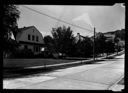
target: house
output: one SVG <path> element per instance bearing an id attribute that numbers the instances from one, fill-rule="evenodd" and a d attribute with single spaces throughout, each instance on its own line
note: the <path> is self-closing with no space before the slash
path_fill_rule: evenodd
<path id="1" fill-rule="evenodd" d="M 104 35 L 107 39 L 108 40 L 112 40 L 114 43 L 115 34 L 113 33 L 107 32 L 109 33 L 104 33 Z"/>
<path id="2" fill-rule="evenodd" d="M 81 35 L 79 34 L 81 33 L 77 33 L 77 36 L 75 38 L 76 44 L 79 40 L 82 41 L 83 41 L 85 37 Z"/>
<path id="3" fill-rule="evenodd" d="M 19 28 L 19 30 L 17 34 L 16 32 L 15 39 L 20 45 L 19 49 L 20 48 L 21 49 L 26 48 L 24 49 L 29 49 L 35 54 L 37 54 L 41 52 L 42 47 L 44 47 L 44 43 L 42 34 L 41 34 L 35 26 L 31 26 L 27 27 Z"/>

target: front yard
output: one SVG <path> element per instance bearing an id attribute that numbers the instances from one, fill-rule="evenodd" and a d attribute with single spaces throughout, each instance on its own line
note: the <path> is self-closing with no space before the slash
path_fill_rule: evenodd
<path id="1" fill-rule="evenodd" d="M 50 65 L 55 64 L 68 63 L 78 61 L 78 58 L 77 60 L 73 60 L 69 59 L 71 60 L 64 59 L 66 60 L 60 59 L 4 59 L 3 62 L 4 60 L 3 65 L 4 68 L 3 73 L 3 77 L 8 79 L 9 78 L 19 77 L 31 74 L 39 73 L 44 71 L 45 72 L 52 70 L 53 69 L 47 69 L 43 70 L 42 68 L 40 69 L 28 69 L 26 70 L 22 68 L 27 67 L 39 66 Z"/>

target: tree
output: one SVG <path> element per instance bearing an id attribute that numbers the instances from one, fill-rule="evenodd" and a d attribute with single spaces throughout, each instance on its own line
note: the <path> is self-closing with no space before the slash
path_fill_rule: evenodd
<path id="1" fill-rule="evenodd" d="M 79 40 L 76 45 L 76 56 L 81 57 L 90 57 L 91 56 L 93 51 L 92 52 L 93 48 L 93 44 L 92 40 L 88 37 L 84 37 L 84 40 L 82 41 Z"/>
<path id="2" fill-rule="evenodd" d="M 122 29 L 121 32 L 121 37 L 120 35 L 121 40 L 124 40 L 125 42 L 125 29 Z"/>
<path id="3" fill-rule="evenodd" d="M 119 47 L 119 43 L 120 39 L 116 34 L 114 40 L 115 44 L 115 48 L 118 55 Z"/>
<path id="4" fill-rule="evenodd" d="M 125 29 L 120 29 L 122 30 L 117 30 L 115 33 L 115 37 L 121 39 L 121 40 L 125 40 Z"/>
<path id="5" fill-rule="evenodd" d="M 108 56 L 109 53 L 114 53 L 115 51 L 115 45 L 113 41 L 114 40 L 109 39 L 111 40 L 106 40 L 105 50 Z"/>
<path id="6" fill-rule="evenodd" d="M 105 43 L 106 39 L 106 38 L 103 33 L 100 32 L 96 34 L 95 45 L 95 50 L 96 54 L 101 54 L 105 52 L 106 41 Z"/>
<path id="7" fill-rule="evenodd" d="M 11 5 L 3 5 L 3 14 L 2 12 L 3 20 L 3 31 L 1 35 L 0 33 L 0 38 L 2 39 L 4 43 L 3 42 L 3 47 L 2 48 L 3 52 L 12 51 L 13 49 L 11 48 L 15 48 L 15 44 L 12 44 L 13 41 L 16 42 L 13 40 L 14 41 L 10 40 L 12 38 L 10 38 L 12 33 L 15 35 L 18 30 L 16 29 L 18 29 L 17 24 L 17 20 L 19 17 L 20 13 L 17 9 L 17 6 L 13 5 L 9 4 Z"/>
<path id="8" fill-rule="evenodd" d="M 6 48 L 3 52 L 3 57 L 9 57 L 13 55 L 11 54 L 14 54 L 16 52 L 19 45 L 16 41 L 17 40 L 14 40 L 10 38 L 11 39 L 9 39 L 4 42 L 7 46 L 4 48 Z"/>
<path id="9" fill-rule="evenodd" d="M 54 48 L 54 43 L 53 38 L 49 35 L 45 36 L 44 37 L 44 41 L 48 52 L 49 51 L 51 53 L 55 51 Z"/>
<path id="10" fill-rule="evenodd" d="M 54 42 L 54 47 L 56 51 L 56 52 L 61 53 L 63 54 L 61 55 L 65 54 L 70 55 L 72 54 L 72 48 L 74 43 L 74 39 L 73 35 L 72 31 L 73 32 L 70 27 L 67 27 L 67 29 L 64 25 L 63 27 L 53 28 L 52 30 L 52 34 Z"/>
<path id="11" fill-rule="evenodd" d="M 19 15 L 20 13 L 18 9 L 17 11 L 17 6 L 13 5 L 3 5 L 3 29 L 4 27 L 3 31 L 4 29 L 3 35 L 4 33 L 4 38 L 9 38 L 11 34 L 11 31 L 14 35 L 15 34 L 18 28 L 17 25 L 17 19 L 19 19 Z"/>
<path id="12" fill-rule="evenodd" d="M 118 55 L 118 51 L 121 51 L 121 48 L 124 48 L 124 45 L 120 44 L 124 41 L 125 41 L 125 29 L 121 29 L 123 30 L 117 30 L 115 34 L 114 43 L 115 41 L 115 47 Z"/>

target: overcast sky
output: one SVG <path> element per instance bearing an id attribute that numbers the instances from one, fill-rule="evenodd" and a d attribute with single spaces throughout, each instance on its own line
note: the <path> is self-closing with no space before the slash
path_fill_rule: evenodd
<path id="1" fill-rule="evenodd" d="M 105 32 L 112 31 L 124 28 L 125 26 L 125 8 L 119 3 L 112 6 L 98 6 L 90 5 L 86 6 L 82 5 L 83 6 L 75 5 L 23 5 L 18 5 L 18 8 L 21 13 L 20 14 L 20 18 L 18 21 L 18 27 L 20 28 L 26 26 L 34 26 L 41 32 L 43 36 L 47 35 L 51 35 L 51 31 L 53 27 L 61 26 L 65 25 L 66 26 L 70 26 L 73 31 L 73 34 L 76 35 L 76 33 L 79 33 L 84 36 L 91 35 L 93 35 L 93 27 L 95 26 L 97 32 Z M 46 16 L 39 14 L 24 7 L 25 6 L 26 6 L 33 9 L 38 11 L 49 15 L 60 19 L 73 24 L 86 28 L 92 30 L 92 31 L 85 30 L 79 29 L 81 28 L 74 27 L 68 24 L 66 24 L 50 18 Z"/>

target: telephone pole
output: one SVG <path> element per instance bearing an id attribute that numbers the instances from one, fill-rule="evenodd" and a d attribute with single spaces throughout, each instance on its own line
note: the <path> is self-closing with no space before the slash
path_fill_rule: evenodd
<path id="1" fill-rule="evenodd" d="M 94 28 L 94 37 L 93 41 L 94 39 L 93 44 L 93 60 L 95 63 L 95 26 Z"/>

